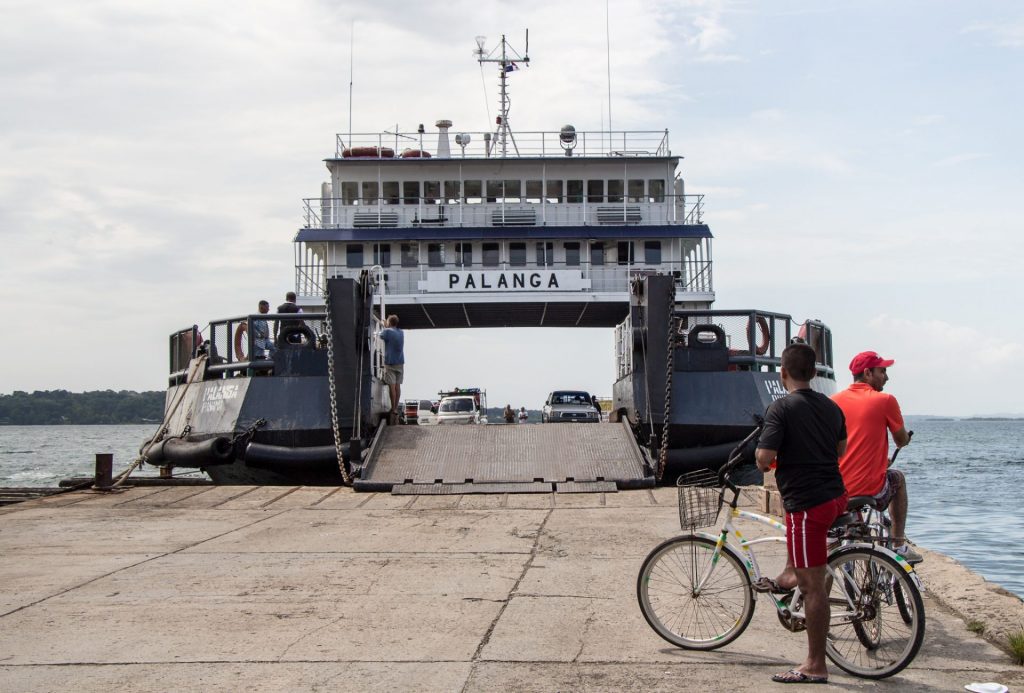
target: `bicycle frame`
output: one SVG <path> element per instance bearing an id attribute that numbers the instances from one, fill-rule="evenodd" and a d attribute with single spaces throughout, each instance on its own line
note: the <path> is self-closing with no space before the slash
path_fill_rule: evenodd
<path id="1" fill-rule="evenodd" d="M 752 582 L 764 577 L 756 558 L 756 546 L 769 543 L 786 543 L 785 535 L 774 535 L 747 540 L 734 525 L 734 519 L 749 520 L 784 533 L 786 528 L 783 524 L 767 516 L 739 509 L 730 505 L 726 520 L 717 536 L 706 532 L 693 532 L 694 535 L 715 542 L 714 554 L 705 573 L 698 583 L 695 594 L 699 594 L 703 585 L 710 579 L 722 550 L 732 551 L 740 560 Z M 923 589 L 922 583 L 911 565 L 901 556 L 882 544 L 863 542 L 841 543 L 829 551 L 830 558 L 837 550 L 870 549 L 891 557 L 905 570 L 917 588 Z M 852 618 L 857 612 L 857 605 L 861 592 L 860 586 L 852 582 L 848 576 L 827 566 L 827 572 L 831 579 L 840 581 L 850 588 L 844 591 L 849 612 L 832 612 L 832 619 Z M 788 603 L 783 601 L 783 595 L 769 595 L 773 604 L 780 615 L 795 619 L 803 619 L 802 602 L 798 586 Z M 729 534 L 735 535 L 736 541 L 729 541 Z"/>

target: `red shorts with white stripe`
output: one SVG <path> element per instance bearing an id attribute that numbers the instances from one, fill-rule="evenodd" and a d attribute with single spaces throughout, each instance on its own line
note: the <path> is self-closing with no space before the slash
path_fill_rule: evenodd
<path id="1" fill-rule="evenodd" d="M 825 565 L 827 561 L 827 531 L 835 520 L 846 511 L 847 495 L 842 496 L 805 510 L 786 514 L 786 534 L 789 557 L 795 568 L 811 568 Z"/>

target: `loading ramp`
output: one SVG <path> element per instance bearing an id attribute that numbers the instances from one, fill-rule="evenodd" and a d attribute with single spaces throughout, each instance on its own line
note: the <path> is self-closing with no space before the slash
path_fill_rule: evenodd
<path id="1" fill-rule="evenodd" d="M 541 493 L 559 492 L 568 493 L 615 491 L 621 488 L 636 488 L 654 486 L 654 475 L 626 423 L 604 424 L 553 424 L 382 426 L 370 449 L 360 478 L 354 481 L 354 489 L 364 491 L 389 491 L 395 494 Z"/>

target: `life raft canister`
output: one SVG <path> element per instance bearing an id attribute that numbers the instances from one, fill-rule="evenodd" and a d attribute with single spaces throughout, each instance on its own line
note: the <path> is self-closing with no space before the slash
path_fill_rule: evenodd
<path id="1" fill-rule="evenodd" d="M 415 149 L 406 149 L 401 153 L 400 158 L 431 158 L 432 155 L 427 151 Z"/>
<path id="2" fill-rule="evenodd" d="M 342 158 L 394 158 L 395 154 L 394 150 L 388 147 L 380 147 L 369 146 L 365 147 L 355 147 L 342 149 Z"/>
<path id="3" fill-rule="evenodd" d="M 767 353 L 771 344 L 771 338 L 769 325 L 767 320 L 763 315 L 752 316 L 748 321 L 747 330 L 748 340 L 752 345 L 755 341 L 755 323 L 759 331 L 761 339 L 756 345 L 755 349 L 756 355 L 763 355 Z"/>
<path id="4" fill-rule="evenodd" d="M 234 334 L 234 356 L 236 361 L 242 361 L 247 359 L 246 349 L 247 343 L 247 322 L 241 322 L 237 327 Z"/>

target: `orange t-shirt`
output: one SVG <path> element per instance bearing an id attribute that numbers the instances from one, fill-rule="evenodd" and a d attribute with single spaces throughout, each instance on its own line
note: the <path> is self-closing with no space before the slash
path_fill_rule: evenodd
<path id="1" fill-rule="evenodd" d="M 891 395 L 876 391 L 866 383 L 854 383 L 847 389 L 835 394 L 832 398 L 842 410 L 846 418 L 847 434 L 847 451 L 839 460 L 840 471 L 849 496 L 875 495 L 882 491 L 888 466 L 889 432 L 895 432 L 905 427 L 898 401 Z"/>

